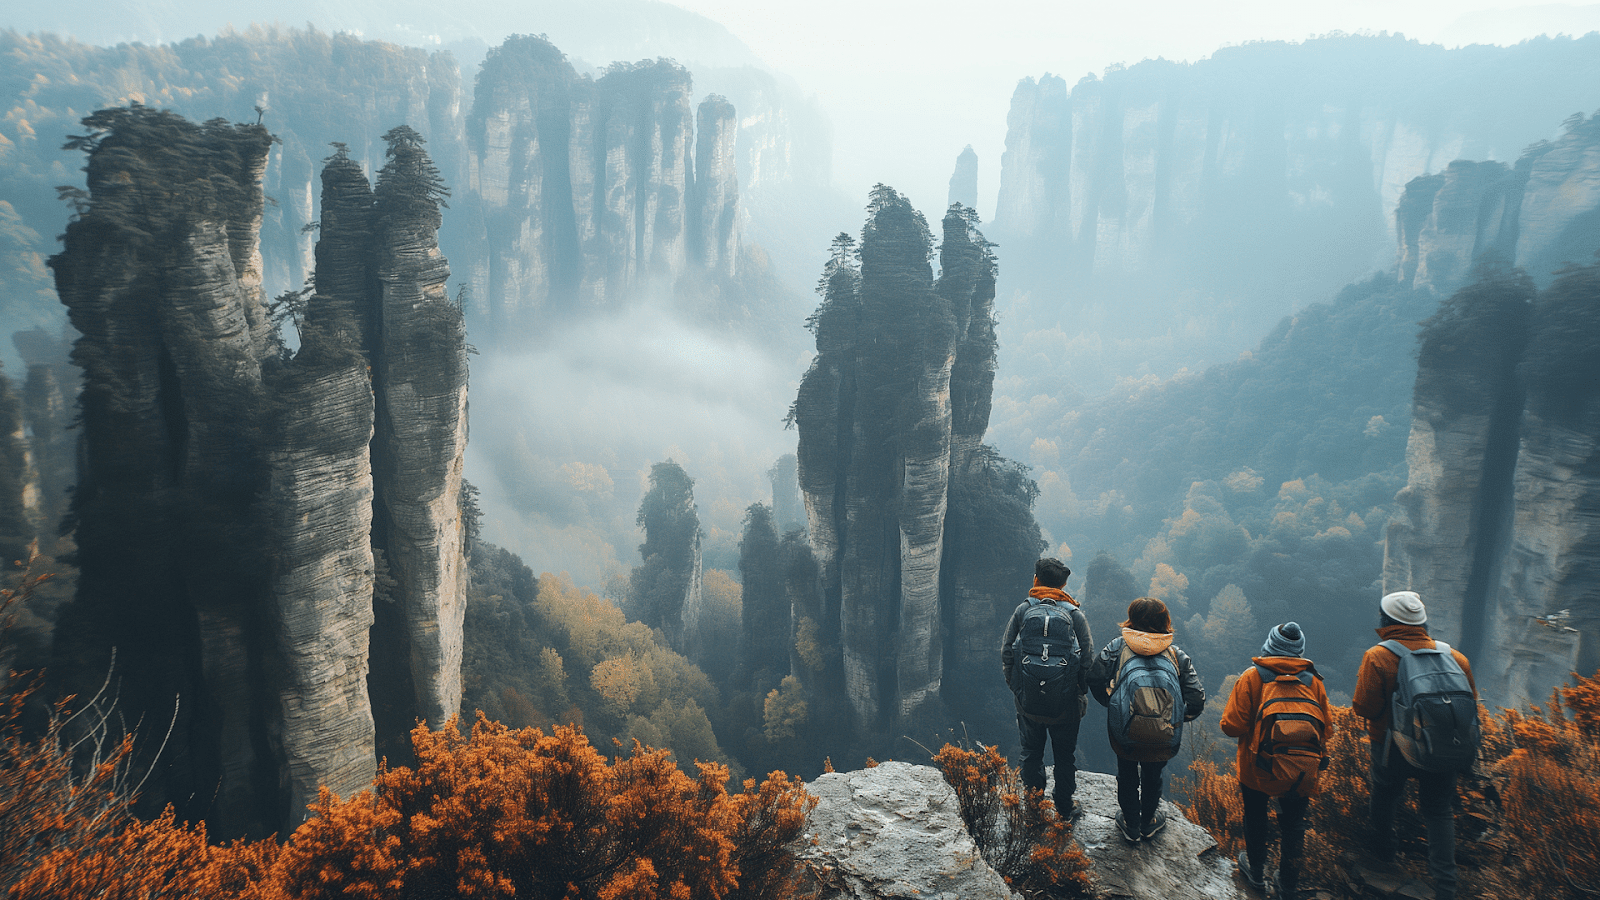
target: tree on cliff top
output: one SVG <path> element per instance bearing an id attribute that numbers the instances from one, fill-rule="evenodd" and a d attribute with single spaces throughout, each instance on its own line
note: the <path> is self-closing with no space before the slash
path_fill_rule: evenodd
<path id="1" fill-rule="evenodd" d="M 447 198 L 451 195 L 439 171 L 423 148 L 426 141 L 411 127 L 401 124 L 382 136 L 388 144 L 386 155 L 388 161 L 379 173 L 375 196 L 378 214 L 382 221 L 415 221 L 437 231 L 442 223 L 441 208 L 448 208 Z"/>

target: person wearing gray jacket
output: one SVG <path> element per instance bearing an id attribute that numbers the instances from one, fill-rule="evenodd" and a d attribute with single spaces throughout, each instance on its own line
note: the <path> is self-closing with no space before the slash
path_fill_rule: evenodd
<path id="1" fill-rule="evenodd" d="M 1174 645 L 1170 613 L 1162 600 L 1146 597 L 1134 600 L 1130 605 L 1121 636 L 1111 641 L 1102 649 L 1089 668 L 1087 683 L 1089 691 L 1102 706 L 1109 706 L 1113 679 L 1119 675 L 1118 667 L 1126 646 L 1134 655 L 1145 657 L 1168 654 L 1176 667 L 1185 723 L 1202 714 L 1206 698 L 1203 683 L 1190 657 Z M 1111 744 L 1118 755 L 1117 787 L 1120 812 L 1115 820 L 1125 839 L 1131 842 L 1152 839 L 1166 824 L 1165 815 L 1159 810 L 1166 759 L 1126 758 L 1114 739 Z"/>

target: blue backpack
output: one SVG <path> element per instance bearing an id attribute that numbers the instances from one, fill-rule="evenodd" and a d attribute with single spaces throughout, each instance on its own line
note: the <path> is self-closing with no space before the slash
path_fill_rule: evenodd
<path id="1" fill-rule="evenodd" d="M 1391 699 L 1391 721 L 1389 741 L 1413 767 L 1432 772 L 1463 772 L 1470 769 L 1477 756 L 1481 736 L 1477 704 L 1469 681 L 1445 642 L 1435 641 L 1435 648 L 1411 650 L 1393 639 L 1379 644 L 1399 657 L 1396 689 Z"/>
<path id="2" fill-rule="evenodd" d="M 1012 688 L 1017 698 L 1018 707 L 1023 713 L 1046 719 L 1062 718 L 1070 708 L 1076 710 L 1082 658 L 1072 615 L 1083 615 L 1070 605 L 1043 601 L 1031 596 L 1012 647 L 1017 662 L 1012 677 Z"/>
<path id="3" fill-rule="evenodd" d="M 1181 743 L 1185 711 L 1181 688 L 1176 651 L 1170 647 L 1160 653 L 1149 656 L 1138 655 L 1124 643 L 1112 681 L 1108 705 L 1108 731 L 1114 748 L 1120 757 L 1141 762 L 1157 762 L 1171 759 L 1177 753 Z"/>

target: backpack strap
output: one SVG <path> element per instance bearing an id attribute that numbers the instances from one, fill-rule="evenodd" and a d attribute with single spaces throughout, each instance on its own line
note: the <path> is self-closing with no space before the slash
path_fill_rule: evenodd
<path id="1" fill-rule="evenodd" d="M 1117 662 L 1107 689 L 1108 694 L 1115 691 L 1120 674 L 1123 668 L 1136 654 L 1127 644 L 1124 638 L 1117 638 L 1124 641 L 1118 656 Z"/>
<path id="2" fill-rule="evenodd" d="M 1377 645 L 1386 649 L 1395 654 L 1398 658 L 1403 658 L 1410 655 L 1411 650 L 1397 641 L 1393 640 L 1386 640 Z"/>

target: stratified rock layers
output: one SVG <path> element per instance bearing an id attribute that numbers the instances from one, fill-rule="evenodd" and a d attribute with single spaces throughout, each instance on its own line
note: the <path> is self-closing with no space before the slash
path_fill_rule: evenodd
<path id="1" fill-rule="evenodd" d="M 952 497 L 987 425 L 994 368 L 994 260 L 968 212 L 956 206 L 945 219 L 940 278 L 935 282 L 929 264 L 931 236 L 921 216 L 894 190 L 880 186 L 874 192 L 856 267 L 849 237 L 840 236 L 824 277 L 825 298 L 814 320 L 818 354 L 800 387 L 792 416 L 799 428 L 798 466 L 813 550 L 822 582 L 821 603 L 795 607 L 795 622 L 821 615 L 820 635 L 839 639 L 841 679 L 861 732 L 875 740 L 935 710 L 947 669 L 944 629 L 954 624 L 951 588 L 960 575 L 947 561 L 945 531 Z"/>
<path id="2" fill-rule="evenodd" d="M 279 341 L 260 287 L 261 180 L 272 136 L 259 126 L 194 125 L 172 115 L 133 106 L 89 118 L 89 200 L 52 262 L 61 299 L 81 334 L 72 354 L 84 371 L 82 467 L 75 499 L 82 578 L 57 632 L 57 669 L 78 689 L 98 683 L 114 657 L 123 719 L 173 725 L 145 799 L 207 820 L 216 835 L 265 834 L 298 824 L 320 785 L 346 795 L 368 784 L 376 764 L 368 680 L 375 577 L 375 499 L 391 535 L 426 531 L 430 538 L 386 544 L 415 631 L 435 633 L 434 643 L 412 640 L 405 664 L 423 696 L 413 705 L 431 719 L 454 711 L 459 698 L 462 575 L 458 493 L 465 434 L 465 360 L 459 313 L 443 294 L 444 262 L 431 238 L 438 225 L 437 198 L 426 189 L 405 192 L 412 202 L 382 205 L 341 149 L 333 161 L 328 221 L 318 253 L 319 281 L 330 293 L 312 297 L 301 328 L 301 350 L 290 359 Z M 402 459 L 401 475 L 375 490 L 373 457 Z M 368 368 L 397 371 L 376 403 Z M 398 308 L 388 311 L 372 288 L 380 283 Z"/>

